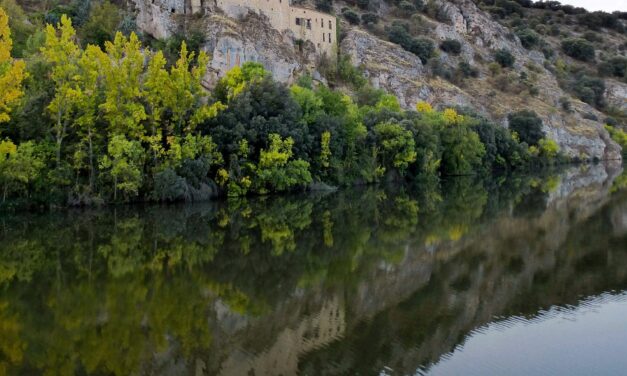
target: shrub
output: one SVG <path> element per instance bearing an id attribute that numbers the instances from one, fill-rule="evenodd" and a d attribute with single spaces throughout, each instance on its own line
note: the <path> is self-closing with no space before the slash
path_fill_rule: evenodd
<path id="1" fill-rule="evenodd" d="M 404 14 L 410 14 L 416 11 L 416 7 L 415 6 L 412 2 L 404 0 L 399 3 L 399 7 L 402 12 L 404 12 Z"/>
<path id="2" fill-rule="evenodd" d="M 495 4 L 497 8 L 500 8 L 503 15 L 507 16 L 511 15 L 515 13 L 521 16 L 525 15 L 524 14 L 523 10 L 521 6 L 521 5 L 514 1 L 510 0 L 496 0 Z"/>
<path id="3" fill-rule="evenodd" d="M 391 42 L 395 43 L 403 47 L 404 49 L 409 50 L 412 42 L 412 38 L 408 31 L 408 27 L 405 23 L 395 22 L 387 29 L 388 38 Z"/>
<path id="4" fill-rule="evenodd" d="M 622 25 L 618 19 L 617 15 L 599 11 L 579 15 L 577 18 L 578 23 L 587 27 L 593 30 L 597 30 L 603 27 L 604 28 L 615 29 L 622 32 Z"/>
<path id="5" fill-rule="evenodd" d="M 561 45 L 563 52 L 567 55 L 573 58 L 583 61 L 593 61 L 595 57 L 595 51 L 593 45 L 589 42 L 583 39 L 577 38 L 571 38 L 563 41 Z"/>
<path id="6" fill-rule="evenodd" d="M 154 178 L 154 186 L 152 194 L 152 199 L 159 201 L 168 201 L 172 202 L 175 201 L 186 200 L 187 186 L 184 178 L 177 175 L 173 170 L 168 168 L 156 174 Z"/>
<path id="7" fill-rule="evenodd" d="M 444 51 L 444 52 L 451 53 L 456 55 L 460 53 L 461 51 L 461 44 L 459 41 L 452 39 L 446 39 L 440 43 L 440 49 Z"/>
<path id="8" fill-rule="evenodd" d="M 351 24 L 354 25 L 359 24 L 360 20 L 360 18 L 358 14 L 352 10 L 348 9 L 344 9 L 342 12 L 343 17 Z"/>
<path id="9" fill-rule="evenodd" d="M 515 58 L 508 49 L 500 49 L 495 52 L 494 57 L 495 61 L 502 67 L 506 68 L 507 67 L 512 67 L 515 61 Z"/>
<path id="10" fill-rule="evenodd" d="M 556 158 L 559 152 L 559 146 L 554 140 L 550 139 L 542 138 L 544 139 L 539 140 L 538 147 L 539 145 L 540 155 L 550 160 Z"/>
<path id="11" fill-rule="evenodd" d="M 378 21 L 379 20 L 377 15 L 373 13 L 365 13 L 361 15 L 361 20 L 364 25 L 367 25 L 376 24 Z"/>
<path id="12" fill-rule="evenodd" d="M 317 9 L 324 12 L 330 12 L 332 9 L 333 4 L 333 0 L 315 0 L 315 5 L 316 9 Z"/>
<path id="13" fill-rule="evenodd" d="M 362 9 L 366 9 L 368 8 L 370 3 L 369 0 L 357 0 L 356 2 L 357 6 L 361 8 Z"/>
<path id="14" fill-rule="evenodd" d="M 477 123 L 473 125 L 473 130 L 478 134 L 481 141 L 484 145 L 486 152 L 483 158 L 484 166 L 489 168 L 502 169 L 512 168 L 521 164 L 527 156 L 527 149 L 515 140 L 509 130 L 490 122 L 485 119 L 481 118 Z"/>
<path id="15" fill-rule="evenodd" d="M 540 140 L 546 136 L 542 128 L 543 122 L 534 111 L 527 110 L 523 110 L 518 112 L 509 114 L 508 116 L 509 126 L 510 130 L 517 133 L 521 141 L 526 143 L 531 146 L 537 145 Z"/>
<path id="16" fill-rule="evenodd" d="M 398 44 L 406 50 L 411 52 L 420 57 L 420 58 L 424 65 L 433 54 L 435 48 L 433 43 L 430 39 L 424 38 L 413 38 L 409 33 L 407 24 L 396 22 L 387 30 L 389 40 L 394 43 Z"/>
<path id="17" fill-rule="evenodd" d="M 377 138 L 377 143 L 381 149 L 381 155 L 383 162 L 383 166 L 387 169 L 395 168 L 401 171 L 406 170 L 410 164 L 416 161 L 417 154 L 415 148 L 415 144 L 412 133 L 399 124 L 393 123 L 383 123 L 375 126 L 374 131 Z"/>
<path id="18" fill-rule="evenodd" d="M 430 39 L 424 38 L 417 38 L 412 40 L 410 51 L 416 55 L 420 58 L 424 65 L 433 55 L 435 49 L 434 44 Z"/>
<path id="19" fill-rule="evenodd" d="M 352 65 L 350 58 L 347 56 L 343 56 L 339 58 L 338 67 L 338 71 L 337 71 L 339 79 L 344 82 L 349 83 L 353 86 L 358 88 L 364 85 L 367 81 L 360 69 Z"/>
<path id="20" fill-rule="evenodd" d="M 104 46 L 105 42 L 112 40 L 122 19 L 119 8 L 107 1 L 102 3 L 93 5 L 90 16 L 86 23 L 81 30 L 81 35 L 85 44 L 95 44 L 100 46 Z"/>
<path id="21" fill-rule="evenodd" d="M 269 139 L 270 143 L 268 148 L 260 151 L 258 167 L 257 168 L 257 181 L 255 182 L 256 190 L 260 193 L 278 192 L 285 191 L 304 186 L 311 183 L 312 179 L 309 169 L 309 163 L 301 159 L 292 159 L 293 154 L 292 149 L 294 141 L 289 137 L 284 140 L 277 134 L 270 134 Z"/>
<path id="22" fill-rule="evenodd" d="M 493 76 L 495 76 L 501 73 L 502 69 L 500 65 L 498 63 L 494 62 L 488 64 L 488 69 Z"/>
<path id="23" fill-rule="evenodd" d="M 442 130 L 440 135 L 442 144 L 442 154 L 441 167 L 442 173 L 449 175 L 459 175 L 468 174 L 479 167 L 485 152 L 485 147 L 481 142 L 477 133 L 469 127 L 469 125 L 463 122 L 458 124 L 445 126 Z"/>
<path id="24" fill-rule="evenodd" d="M 613 140 L 621 146 L 623 154 L 627 154 L 627 133 L 620 129 L 614 127 L 610 125 L 605 125 L 605 128 L 608 132 Z"/>
<path id="25" fill-rule="evenodd" d="M 541 39 L 539 35 L 533 30 L 526 28 L 516 30 L 516 34 L 519 38 L 524 48 L 530 49 L 537 45 Z"/>
<path id="26" fill-rule="evenodd" d="M 623 78 L 627 78 L 627 58 L 623 57 L 614 57 L 607 60 L 600 64 L 599 69 L 599 73 L 603 75 L 619 77 Z"/>
<path id="27" fill-rule="evenodd" d="M 567 112 L 571 112 L 572 108 L 571 103 L 568 97 L 561 97 L 560 100 L 561 109 Z"/>
<path id="28" fill-rule="evenodd" d="M 589 104 L 600 107 L 604 106 L 605 83 L 602 79 L 585 75 L 582 75 L 574 78 L 573 90 L 579 99 Z"/>
<path id="29" fill-rule="evenodd" d="M 583 38 L 591 42 L 602 42 L 603 39 L 601 37 L 598 33 L 591 31 L 587 32 L 583 35 Z"/>
<path id="30" fill-rule="evenodd" d="M 477 77 L 479 73 L 479 71 L 468 63 L 464 61 L 463 61 L 458 64 L 457 71 L 458 72 L 465 78 L 472 77 Z"/>

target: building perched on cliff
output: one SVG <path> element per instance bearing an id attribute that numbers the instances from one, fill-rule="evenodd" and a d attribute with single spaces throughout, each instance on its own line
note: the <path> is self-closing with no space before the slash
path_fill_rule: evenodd
<path id="1" fill-rule="evenodd" d="M 160 14 L 169 13 L 173 15 L 182 15 L 205 14 L 217 11 L 223 12 L 231 18 L 239 19 L 251 12 L 267 17 L 271 27 L 281 32 L 289 31 L 296 42 L 311 42 L 319 54 L 325 53 L 330 55 L 335 53 L 337 44 L 336 29 L 336 20 L 334 16 L 311 9 L 292 5 L 290 0 L 150 0 L 149 8 L 151 7 L 149 14 Z M 167 37 L 167 31 L 158 29 L 150 33 L 157 37 Z M 159 24 L 151 21 L 152 26 Z"/>

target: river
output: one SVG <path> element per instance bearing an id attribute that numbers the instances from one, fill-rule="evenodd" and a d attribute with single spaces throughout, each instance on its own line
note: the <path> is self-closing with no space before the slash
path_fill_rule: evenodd
<path id="1" fill-rule="evenodd" d="M 0 216 L 0 374 L 19 375 L 57 374 L 74 375 L 407 375 L 559 375 L 624 375 L 627 365 L 627 179 L 620 166 L 600 165 L 567 168 L 559 173 L 491 178 L 464 177 L 399 186 L 369 187 L 277 197 L 264 197 L 185 205 L 139 205 L 33 214 L 16 214 Z"/>

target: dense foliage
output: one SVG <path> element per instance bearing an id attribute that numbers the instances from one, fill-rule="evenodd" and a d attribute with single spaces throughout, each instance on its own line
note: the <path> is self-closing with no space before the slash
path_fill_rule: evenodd
<path id="1" fill-rule="evenodd" d="M 534 152 L 532 143 L 519 143 L 515 135 L 482 119 L 450 109 L 436 111 L 426 103 L 418 103 L 415 111 L 403 111 L 396 98 L 370 86 L 359 70 L 342 57 L 338 61 L 336 74 L 339 80 L 353 83 L 353 95 L 324 86 L 304 77 L 291 87 L 278 83 L 259 63 L 247 63 L 228 72 L 210 93 L 201 86 L 208 60 L 204 53 L 189 52 L 186 42 L 182 42 L 177 58 L 170 64 L 164 53 L 144 48 L 136 35 L 117 33 L 113 39 L 83 46 L 69 18 L 62 14 L 56 27 L 48 24 L 38 46 L 24 61 L 14 61 L 8 53 L 2 53 L 0 83 L 8 89 L 2 90 L 2 141 L 0 145 L 0 179 L 3 205 L 19 202 L 85 205 L 107 202 L 142 200 L 174 201 L 207 199 L 222 194 L 234 196 L 288 191 L 307 188 L 312 182 L 339 185 L 414 178 L 425 175 L 469 174 L 496 168 L 512 169 L 549 161 L 558 153 L 542 155 Z M 11 41 L 5 14 L 0 12 L 3 50 L 10 51 Z"/>

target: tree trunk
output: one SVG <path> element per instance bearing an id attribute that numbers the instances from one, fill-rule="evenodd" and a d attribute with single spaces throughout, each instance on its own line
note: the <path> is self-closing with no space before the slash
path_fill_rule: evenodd
<path id="1" fill-rule="evenodd" d="M 92 192 L 93 194 L 94 184 L 94 172 L 93 155 L 93 151 L 92 138 L 91 129 L 90 127 L 88 131 L 89 145 L 89 157 L 90 173 L 89 180 L 90 192 Z"/>

